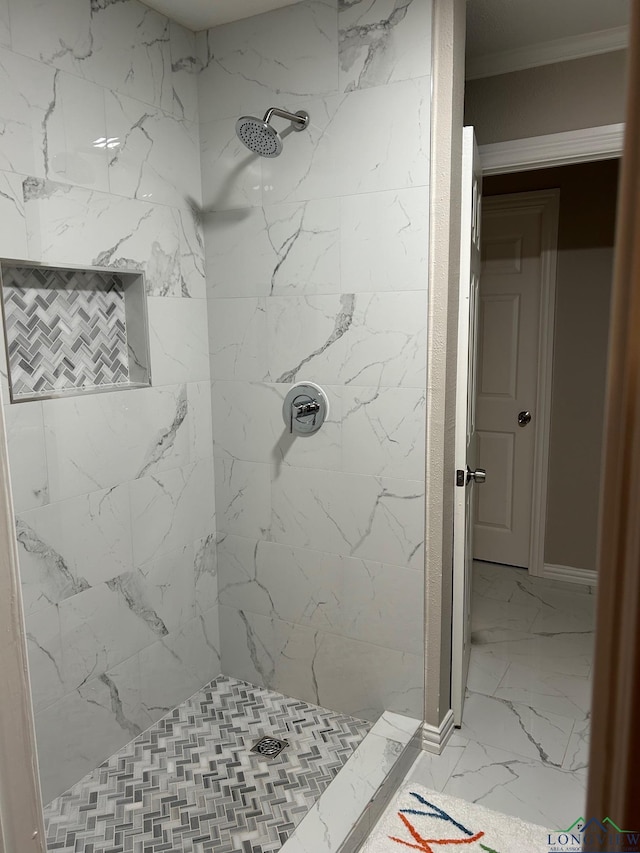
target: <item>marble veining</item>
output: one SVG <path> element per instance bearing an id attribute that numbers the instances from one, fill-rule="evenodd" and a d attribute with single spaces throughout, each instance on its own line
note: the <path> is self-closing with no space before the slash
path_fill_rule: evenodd
<path id="1" fill-rule="evenodd" d="M 195 585 L 196 589 L 204 579 L 209 576 L 215 577 L 216 542 L 214 534 L 210 534 L 198 543 L 194 559 L 195 575 Z"/>
<path id="2" fill-rule="evenodd" d="M 162 430 L 150 449 L 144 462 L 137 475 L 138 478 L 144 476 L 156 467 L 158 462 L 164 458 L 174 447 L 178 431 L 183 425 L 188 413 L 187 388 L 184 384 L 180 388 L 176 402 L 176 411 L 172 423 L 167 428 Z"/>
<path id="3" fill-rule="evenodd" d="M 351 91 L 361 88 L 383 85 L 393 81 L 429 74 L 429 25 L 427 4 L 420 0 L 374 0 L 370 3 L 363 0 L 338 0 L 340 77 L 342 91 Z M 421 42 L 423 50 L 423 57 L 416 49 Z"/>
<path id="4" fill-rule="evenodd" d="M 421 651 L 420 639 L 422 622 L 421 580 L 419 572 L 397 566 L 389 566 L 340 555 L 288 546 L 275 542 L 255 541 L 230 535 L 220 536 L 218 541 L 219 577 L 219 596 L 222 604 L 318 630 L 369 643 L 374 643 L 418 655 Z M 394 619 L 397 612 L 403 612 L 403 620 Z"/>
<path id="5" fill-rule="evenodd" d="M 542 825 L 561 826 L 567 815 L 584 811 L 590 723 L 591 675 L 595 621 L 593 592 L 587 587 L 536 578 L 521 569 L 485 563 L 473 563 L 472 652 L 462 726 L 440 756 L 421 756 L 410 776 L 433 788 Z"/>
<path id="6" fill-rule="evenodd" d="M 187 208 L 200 206 L 200 175 L 198 155 L 198 134 L 196 124 L 121 94 L 107 93 L 105 97 L 106 111 L 106 132 L 109 139 L 117 140 L 108 151 L 109 186 L 111 192 L 127 197 Z"/>
<path id="7" fill-rule="evenodd" d="M 373 0 L 367 3 L 309 0 L 195 35 L 135 0 L 8 0 L 9 16 L 0 0 L 0 109 L 6 118 L 0 145 L 0 240 L 45 263 L 96 265 L 145 271 L 154 387 L 92 402 L 51 401 L 23 417 L 31 439 L 19 440 L 17 420 L 10 440 L 14 457 L 32 449 L 28 465 L 11 464 L 25 488 L 16 489 L 20 517 L 45 547 L 45 554 L 21 547 L 30 629 L 43 785 L 50 795 L 73 782 L 221 670 L 269 682 L 286 691 L 375 719 L 384 706 L 419 715 L 422 702 L 421 551 L 424 535 L 422 490 L 428 224 L 431 3 L 426 0 Z M 237 147 L 233 127 L 238 114 L 261 114 L 272 103 L 311 111 L 309 134 L 290 134 L 279 162 L 258 164 Z M 333 416 L 316 443 L 289 442 L 279 412 L 287 385 L 299 377 L 329 385 Z M 40 571 L 57 556 L 87 586 L 64 598 L 69 578 L 54 569 L 56 589 L 42 597 Z M 255 406 L 264 412 L 263 431 L 247 417 Z M 378 754 L 387 762 L 394 750 L 381 742 Z"/>
<path id="8" fill-rule="evenodd" d="M 423 450 L 428 222 L 428 58 L 430 2 L 414 1 L 364 76 L 340 49 L 340 31 L 389 18 L 394 4 L 364 3 L 352 14 L 335 0 L 305 0 L 290 7 L 199 34 L 202 175 L 213 403 L 218 572 L 223 671 L 373 720 L 384 707 L 419 716 L 423 685 L 422 650 L 419 641 L 423 595 L 420 567 L 424 536 L 424 493 L 417 472 L 423 469 Z M 237 115 L 263 113 L 267 101 L 307 109 L 312 119 L 305 134 L 287 134 L 280 162 L 263 162 L 246 155 L 233 135 Z M 290 383 L 308 378 L 323 385 L 331 400 L 331 417 L 312 442 L 293 439 L 283 425 L 280 410 Z"/>
<path id="9" fill-rule="evenodd" d="M 173 112 L 180 117 L 198 122 L 197 76 L 202 68 L 197 54 L 196 35 L 170 19 L 171 61 L 173 105 Z"/>
<path id="10" fill-rule="evenodd" d="M 75 576 L 70 570 L 63 557 L 40 538 L 32 528 L 22 519 L 18 518 L 16 522 L 16 531 L 18 543 L 29 555 L 34 555 L 44 568 L 41 578 L 42 585 L 39 592 L 39 599 L 44 599 L 49 603 L 53 603 L 77 594 L 89 588 L 89 584 L 84 578 Z"/>
<path id="11" fill-rule="evenodd" d="M 80 265 L 145 271 L 148 296 L 203 298 L 205 294 L 204 271 L 204 248 L 199 219 L 192 209 L 182 209 L 114 195 L 43 179 L 26 179 L 23 186 L 29 254 L 49 263 L 62 265 L 69 262 L 70 257 Z"/>
<path id="12" fill-rule="evenodd" d="M 127 1 L 92 0 L 90 4 L 54 0 L 43 13 L 34 0 L 11 4 L 12 45 L 14 49 L 48 64 L 128 95 L 135 94 L 140 100 L 169 109 L 173 108 L 170 35 L 168 19 L 139 3 Z M 32 22 L 36 19 L 38 10 L 43 14 L 42 25 L 33 32 Z"/>
<path id="13" fill-rule="evenodd" d="M 10 46 L 10 34 L 9 17 L 8 0 L 0 0 L 0 45 L 6 46 Z"/>
<path id="14" fill-rule="evenodd" d="M 486 746 L 455 734 L 440 756 L 422 753 L 405 778 L 409 781 L 415 781 L 435 790 L 472 802 L 478 803 L 496 811 L 548 827 L 565 826 L 567 814 L 580 814 L 584 811 L 586 780 L 579 772 L 570 772 L 550 767 L 535 759 L 524 757 L 505 748 Z"/>
<path id="15" fill-rule="evenodd" d="M 352 324 L 355 304 L 355 300 L 353 294 L 345 294 L 340 297 L 340 301 L 341 309 L 335 319 L 335 324 L 333 329 L 326 342 L 316 349 L 303 359 L 292 369 L 283 373 L 276 381 L 280 383 L 289 383 L 294 381 L 302 368 L 316 357 L 323 354 L 329 347 L 343 336 L 348 331 Z"/>
<path id="16" fill-rule="evenodd" d="M 318 275 L 317 268 L 326 262 L 326 255 L 331 255 L 338 242 L 338 230 L 332 215 L 332 204 L 326 205 L 321 202 L 306 202 L 301 205 L 263 208 L 267 236 L 275 257 L 272 269 L 269 293 L 284 292 L 288 289 L 297 290 L 298 277 L 302 271 L 298 272 L 295 265 L 296 259 L 298 264 L 313 262 L 313 267 L 304 270 L 305 290 L 309 287 L 309 278 L 313 279 L 321 278 L 323 274 Z M 323 282 L 320 287 L 326 288 L 335 287 L 337 274 L 334 281 Z"/>
<path id="17" fill-rule="evenodd" d="M 393 29 L 405 19 L 409 8 L 414 0 L 396 0 L 391 14 L 386 18 L 377 22 L 361 25 L 354 25 L 340 31 L 340 56 L 342 67 L 348 69 L 352 66 L 354 61 L 352 54 L 360 52 L 366 44 L 367 54 L 357 81 L 348 85 L 347 91 L 360 87 L 370 77 L 375 79 L 375 65 L 379 54 L 384 54 L 388 47 L 388 42 Z M 359 0 L 338 0 L 339 11 L 349 10 L 356 6 Z"/>
<path id="18" fill-rule="evenodd" d="M 292 692 L 308 701 L 317 701 L 365 719 L 377 720 L 382 705 L 399 713 L 414 716 L 421 712 L 423 675 L 422 654 L 405 652 L 323 630 L 318 627 L 285 621 L 220 603 L 221 634 L 226 639 L 222 649 L 222 671 L 234 671 L 255 682 L 267 678 L 272 689 Z"/>
<path id="19" fill-rule="evenodd" d="M 70 785 L 220 672 L 221 649 L 217 600 L 212 428 L 199 151 L 196 36 L 137 0 L 0 0 L 0 219 L 0 256 L 67 268 L 107 267 L 120 279 L 124 269 L 145 272 L 154 387 L 5 405 L 11 474 L 42 787 L 47 800 Z M 133 376 L 146 363 L 145 350 L 129 335 L 125 352 Z M 9 399 L 4 346 L 0 348 L 0 380 L 5 404 Z M 137 320 L 142 319 L 142 297 L 132 305 Z"/>
<path id="20" fill-rule="evenodd" d="M 5 426 L 11 464 L 13 507 L 17 514 L 49 503 L 49 481 L 44 443 L 44 424 L 42 414 L 42 404 L 39 400 L 17 406 L 5 405 L 4 410 Z"/>
<path id="21" fill-rule="evenodd" d="M 120 697 L 118 687 L 110 677 L 105 673 L 99 675 L 99 680 L 108 688 L 111 705 L 111 709 L 117 724 L 123 729 L 127 731 L 132 737 L 138 736 L 141 732 L 140 726 L 128 720 L 124 714 L 122 701 Z"/>
<path id="22" fill-rule="evenodd" d="M 198 34 L 198 55 L 203 68 L 199 81 L 200 118 L 203 122 L 246 114 L 257 114 L 266 110 L 265 102 L 276 92 L 283 101 L 307 99 L 311 96 L 328 94 L 336 91 L 338 86 L 338 24 L 335 0 L 306 0 L 288 8 L 275 10 L 265 15 L 236 21 Z"/>
<path id="23" fill-rule="evenodd" d="M 157 613 L 145 602 L 142 591 L 136 583 L 134 577 L 130 574 L 117 577 L 107 582 L 108 588 L 113 592 L 117 592 L 121 595 L 129 609 L 149 626 L 158 636 L 164 636 L 169 633 L 167 627 Z"/>

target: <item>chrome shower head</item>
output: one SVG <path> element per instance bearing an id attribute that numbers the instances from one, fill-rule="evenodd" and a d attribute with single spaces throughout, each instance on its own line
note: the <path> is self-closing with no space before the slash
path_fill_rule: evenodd
<path id="1" fill-rule="evenodd" d="M 281 153 L 283 146 L 281 136 L 270 123 L 271 117 L 276 115 L 289 120 L 294 130 L 300 131 L 306 128 L 309 122 L 309 115 L 303 111 L 293 113 L 277 108 L 270 108 L 262 119 L 251 116 L 243 116 L 236 121 L 236 132 L 239 139 L 250 151 L 263 157 L 272 158 L 276 157 Z"/>
<path id="2" fill-rule="evenodd" d="M 261 156 L 270 158 L 277 157 L 282 151 L 282 141 L 277 131 L 267 122 L 255 117 L 243 116 L 236 122 L 236 132 L 241 142 L 252 152 Z"/>

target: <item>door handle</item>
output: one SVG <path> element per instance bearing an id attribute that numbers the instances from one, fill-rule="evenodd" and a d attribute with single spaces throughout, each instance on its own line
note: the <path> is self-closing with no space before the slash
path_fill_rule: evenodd
<path id="1" fill-rule="evenodd" d="M 473 480 L 478 485 L 485 483 L 486 479 L 486 469 L 478 468 L 473 471 L 467 466 L 467 483 Z"/>
<path id="2" fill-rule="evenodd" d="M 518 423 L 520 427 L 524 427 L 528 425 L 531 421 L 532 417 L 530 412 L 525 410 L 520 412 L 517 417 Z"/>

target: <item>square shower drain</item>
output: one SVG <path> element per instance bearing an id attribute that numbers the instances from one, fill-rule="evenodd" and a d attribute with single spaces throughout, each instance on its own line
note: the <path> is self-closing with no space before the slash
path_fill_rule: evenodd
<path id="1" fill-rule="evenodd" d="M 265 735 L 258 740 L 250 750 L 265 758 L 276 758 L 285 748 L 289 746 L 289 741 L 278 739 L 271 736 Z"/>

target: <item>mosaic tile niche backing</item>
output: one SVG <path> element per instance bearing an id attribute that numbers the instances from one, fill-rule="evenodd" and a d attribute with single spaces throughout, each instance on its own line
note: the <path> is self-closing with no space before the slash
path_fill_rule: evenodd
<path id="1" fill-rule="evenodd" d="M 10 389 L 13 402 L 60 394 L 71 394 L 148 384 L 146 329 L 143 304 L 144 285 L 141 275 L 106 271 L 53 268 L 2 262 L 2 287 Z"/>
<path id="2" fill-rule="evenodd" d="M 122 749 L 44 809 L 48 852 L 72 853 L 274 853 L 280 849 L 371 728 L 371 724 L 222 675 Z M 257 739 L 267 734 L 289 742 L 283 753 L 268 761 L 250 750 Z"/>

